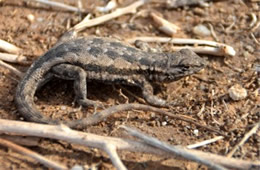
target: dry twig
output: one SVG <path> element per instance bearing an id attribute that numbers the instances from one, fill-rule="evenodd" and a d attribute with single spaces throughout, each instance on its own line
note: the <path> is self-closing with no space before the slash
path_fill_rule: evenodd
<path id="1" fill-rule="evenodd" d="M 157 139 L 153 137 L 148 136 L 138 131 L 131 128 L 124 126 L 120 126 L 125 130 L 126 130 L 129 134 L 138 138 L 142 140 L 147 144 L 155 147 L 174 154 L 178 156 L 180 156 L 188 160 L 191 160 L 206 165 L 211 168 L 217 170 L 224 170 L 225 168 L 219 165 L 215 164 L 211 162 L 206 159 L 202 159 L 191 153 L 187 152 L 187 151 L 180 148 L 181 147 L 172 146 L 166 143 L 162 142 Z"/>
<path id="2" fill-rule="evenodd" d="M 180 29 L 181 28 L 176 25 L 172 23 L 157 15 L 153 12 L 151 12 L 150 15 L 154 21 L 156 26 L 157 26 L 159 30 L 169 35 L 170 36 L 174 36 L 177 31 L 180 30 Z"/>
<path id="3" fill-rule="evenodd" d="M 223 136 L 218 136 L 214 138 L 213 139 L 205 140 L 201 142 L 193 144 L 186 146 L 188 149 L 193 149 L 209 144 L 215 142 L 224 138 Z"/>
<path id="4" fill-rule="evenodd" d="M 18 54 L 20 51 L 21 53 L 21 49 L 12 44 L 11 44 L 8 42 L 0 39 L 0 49 L 9 53 Z"/>
<path id="5" fill-rule="evenodd" d="M 162 155 L 166 157 L 175 157 L 169 153 L 145 144 L 142 142 L 135 141 L 127 139 L 123 139 L 112 137 L 106 137 L 88 133 L 73 130 L 65 126 L 46 125 L 19 121 L 8 120 L 0 119 L 0 131 L 6 133 L 14 133 L 24 135 L 43 137 L 48 138 L 62 140 L 72 143 L 79 144 L 87 147 L 98 148 L 105 151 L 108 146 L 106 145 L 115 146 L 119 150 L 126 150 L 134 152 L 138 152 L 149 153 L 158 155 Z M 196 156 L 224 166 L 226 167 L 240 169 L 249 169 L 253 167 L 260 168 L 260 162 L 255 162 L 233 159 L 235 158 L 229 158 L 209 153 L 193 150 L 185 149 L 189 152 L 196 155 Z"/>
<path id="6" fill-rule="evenodd" d="M 188 48 L 198 53 L 209 54 L 219 56 L 234 56 L 236 53 L 234 49 L 230 46 L 225 44 L 219 43 L 212 41 L 205 40 L 191 39 L 178 38 L 158 37 L 134 37 L 136 38 L 127 39 L 126 41 L 130 43 L 134 43 L 137 39 L 138 40 L 146 42 L 159 42 L 163 43 L 182 44 L 197 45 L 196 47 L 188 46 L 183 46 L 173 47 L 172 49 L 177 51 L 184 48 Z"/>
<path id="7" fill-rule="evenodd" d="M 87 11 L 83 9 L 68 5 L 64 4 L 65 3 L 58 2 L 47 0 L 26 0 L 29 1 L 34 1 L 45 4 L 51 6 L 61 8 L 69 11 L 76 12 L 86 13 Z"/>
<path id="8" fill-rule="evenodd" d="M 15 135 L 5 134 L 0 134 L 0 138 L 3 139 L 10 141 L 19 145 L 26 146 L 38 146 L 40 142 L 40 138 L 36 137 L 28 136 Z"/>
<path id="9" fill-rule="evenodd" d="M 201 123 L 193 121 L 193 120 L 186 117 L 182 115 L 173 114 L 169 112 L 162 110 L 162 109 L 146 105 L 140 104 L 135 104 L 131 103 L 133 104 L 122 104 L 113 106 L 99 112 L 87 118 L 82 119 L 69 122 L 66 122 L 66 126 L 67 125 L 70 127 L 74 127 L 81 128 L 85 126 L 90 126 L 98 123 L 103 121 L 106 118 L 118 112 L 133 110 L 136 110 L 149 111 L 161 114 L 176 119 L 191 123 L 199 127 L 206 129 L 210 131 L 215 132 L 224 136 L 226 136 L 225 134 L 209 126 L 203 125 Z"/>
<path id="10" fill-rule="evenodd" d="M 24 77 L 23 76 L 23 73 L 18 70 L 12 66 L 0 60 L 0 66 L 2 66 L 6 68 L 12 72 L 20 78 Z"/>
<path id="11" fill-rule="evenodd" d="M 86 28 L 98 25 L 105 22 L 118 17 L 122 15 L 124 15 L 130 13 L 135 13 L 137 8 L 141 6 L 146 3 L 147 0 L 139 0 L 135 2 L 128 6 L 123 8 L 119 8 L 117 9 L 113 12 L 106 15 L 100 16 L 100 17 L 88 20 L 83 19 L 79 24 L 76 25 L 71 29 L 77 32 L 84 30 Z"/>
<path id="12" fill-rule="evenodd" d="M 234 153 L 235 153 L 237 149 L 243 146 L 243 145 L 247 140 L 247 139 L 255 133 L 256 133 L 258 129 L 260 126 L 260 121 L 257 123 L 256 123 L 254 127 L 247 133 L 245 135 L 239 143 L 227 154 L 227 157 L 232 157 Z"/>
<path id="13" fill-rule="evenodd" d="M 26 57 L 21 55 L 13 54 L 1 53 L 0 51 L 0 60 L 6 61 L 12 63 L 25 63 L 27 59 Z"/>
<path id="14" fill-rule="evenodd" d="M 62 170 L 68 170 L 68 168 L 56 162 L 50 160 L 37 153 L 32 151 L 28 149 L 13 143 L 7 140 L 3 139 L 0 138 L 0 145 L 5 146 L 8 148 L 12 148 L 11 149 L 16 151 L 22 154 L 22 155 L 26 155 L 38 161 L 47 167 Z"/>

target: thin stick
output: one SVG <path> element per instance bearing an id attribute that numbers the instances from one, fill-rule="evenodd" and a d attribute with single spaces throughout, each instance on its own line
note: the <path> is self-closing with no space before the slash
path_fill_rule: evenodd
<path id="1" fill-rule="evenodd" d="M 20 78 L 24 77 L 23 76 L 23 73 L 18 70 L 12 66 L 0 60 L 0 66 L 2 66 L 6 68 L 16 75 Z"/>
<path id="2" fill-rule="evenodd" d="M 211 55 L 212 54 L 217 55 L 224 55 L 221 53 L 224 53 L 226 55 L 233 56 L 236 54 L 235 50 L 231 46 L 224 44 L 212 41 L 205 40 L 191 39 L 177 38 L 159 37 L 134 37 L 136 38 L 127 39 L 126 41 L 129 43 L 135 43 L 136 40 L 138 40 L 146 42 L 157 42 L 166 43 L 179 44 L 183 44 L 200 45 L 204 45 L 214 47 L 216 48 L 209 48 L 203 49 L 204 47 L 204 46 L 202 47 L 201 51 L 203 54 L 203 50 L 209 51 L 208 52 L 212 51 Z M 173 47 L 177 50 L 179 48 L 177 47 Z M 187 48 L 187 46 L 183 46 L 185 47 L 180 47 L 183 48 Z M 190 48 L 195 50 L 195 48 L 189 47 Z M 198 48 L 200 48 L 199 46 Z"/>
<path id="3" fill-rule="evenodd" d="M 122 162 L 118 155 L 116 151 L 116 146 L 108 143 L 109 144 L 106 144 L 104 148 L 105 150 L 109 156 L 112 162 L 118 170 L 127 170 L 127 169 Z"/>
<path id="4" fill-rule="evenodd" d="M 44 4 L 51 6 L 52 6 L 64 9 L 70 11 L 75 12 L 79 12 L 86 13 L 87 11 L 83 9 L 78 8 L 73 6 L 67 5 L 63 3 L 53 1 L 47 0 L 26 0 L 29 1 L 34 1 Z"/>
<path id="5" fill-rule="evenodd" d="M 1 50 L 5 51 L 9 53 L 18 54 L 21 50 L 21 49 L 12 44 L 11 44 L 8 42 L 0 39 L 0 50 Z"/>
<path id="6" fill-rule="evenodd" d="M 0 132 L 9 133 L 14 133 L 23 135 L 43 137 L 48 138 L 62 140 L 72 143 L 79 144 L 87 147 L 98 148 L 104 150 L 104 146 L 108 144 L 112 144 L 119 150 L 126 150 L 134 152 L 138 152 L 149 153 L 159 155 L 161 155 L 166 157 L 170 156 L 175 157 L 169 153 L 153 147 L 147 145 L 142 142 L 135 141 L 127 139 L 123 139 L 112 137 L 106 137 L 88 133 L 73 130 L 65 126 L 47 125 L 26 122 L 0 119 Z M 253 167 L 260 168 L 260 162 L 254 162 L 242 160 L 238 160 L 233 158 L 229 158 L 214 154 L 202 152 L 203 151 L 190 150 L 186 150 L 202 158 L 230 168 L 241 169 L 249 169 Z"/>
<path id="7" fill-rule="evenodd" d="M 169 112 L 162 110 L 162 109 L 146 105 L 141 104 L 137 104 L 131 103 L 133 104 L 122 104 L 113 106 L 99 112 L 87 118 L 82 119 L 69 122 L 64 122 L 70 127 L 74 127 L 81 128 L 86 126 L 90 126 L 98 123 L 102 121 L 109 116 L 118 112 L 133 110 L 137 110 L 150 111 L 164 115 L 168 116 L 172 118 L 180 120 L 191 123 L 199 127 L 215 132 L 224 136 L 226 136 L 225 134 L 209 126 L 205 126 L 198 122 L 196 122 L 182 115 L 175 115 Z"/>
<path id="8" fill-rule="evenodd" d="M 136 137 L 142 140 L 149 145 L 159 148 L 167 152 L 169 152 L 175 154 L 184 158 L 190 160 L 200 163 L 201 163 L 209 167 L 210 168 L 217 170 L 223 170 L 227 169 L 219 165 L 213 163 L 207 160 L 201 158 L 178 147 L 169 145 L 169 144 L 163 142 L 153 137 L 145 135 L 145 134 L 133 129 L 122 125 L 121 127 L 125 130 L 131 135 Z"/>
<path id="9" fill-rule="evenodd" d="M 47 167 L 62 170 L 68 170 L 68 168 L 58 163 L 48 159 L 39 154 L 28 149 L 13 143 L 7 140 L 3 139 L 0 138 L 0 145 L 4 146 L 20 153 L 23 155 L 26 155 L 36 160 L 41 163 Z"/>
<path id="10" fill-rule="evenodd" d="M 257 132 L 257 131 L 260 126 L 260 122 L 256 123 L 256 124 L 248 133 L 247 132 L 241 141 L 227 154 L 227 157 L 232 157 L 233 155 L 236 151 L 237 149 L 238 151 L 238 148 L 242 147 L 244 143 L 248 140 L 249 137 L 253 135 L 253 134 Z"/>
<path id="11" fill-rule="evenodd" d="M 210 144 L 219 140 L 223 139 L 225 137 L 222 136 L 218 136 L 212 139 L 206 140 L 205 140 L 201 142 L 193 144 L 186 146 L 188 149 L 194 149 L 205 145 Z"/>
<path id="12" fill-rule="evenodd" d="M 77 32 L 84 30 L 86 28 L 98 25 L 105 22 L 118 17 L 122 15 L 124 15 L 130 13 L 135 13 L 137 8 L 141 6 L 146 3 L 147 0 L 139 0 L 135 2 L 128 6 L 123 8 L 119 8 L 117 9 L 113 12 L 109 14 L 101 16 L 97 18 L 89 20 L 84 20 L 78 24 L 73 27 L 72 29 Z"/>
<path id="13" fill-rule="evenodd" d="M 156 25 L 158 29 L 163 32 L 169 35 L 170 36 L 174 36 L 177 31 L 180 30 L 180 29 L 181 28 L 176 25 L 157 15 L 156 13 L 152 12 L 151 11 L 150 15 L 154 21 L 155 23 L 155 27 Z"/>
<path id="14" fill-rule="evenodd" d="M 0 51 L 0 60 L 6 61 L 12 63 L 26 63 L 24 62 L 28 59 L 24 56 L 15 54 L 1 53 Z"/>
<path id="15" fill-rule="evenodd" d="M 39 146 L 40 140 L 41 139 L 37 137 L 27 136 L 16 135 L 4 134 L 0 134 L 0 138 L 3 139 L 10 141 L 19 145 L 26 146 Z"/>
<path id="16" fill-rule="evenodd" d="M 257 18 L 255 14 L 253 13 L 250 14 L 252 18 L 251 24 L 250 22 L 249 26 L 250 28 L 254 26 L 257 21 Z"/>

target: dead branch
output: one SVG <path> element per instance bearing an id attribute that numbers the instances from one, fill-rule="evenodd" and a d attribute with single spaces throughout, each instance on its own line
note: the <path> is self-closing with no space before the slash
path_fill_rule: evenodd
<path id="1" fill-rule="evenodd" d="M 18 70 L 12 66 L 0 60 L 0 66 L 2 66 L 6 68 L 16 75 L 20 78 L 24 77 L 23 76 L 23 73 Z"/>
<path id="2" fill-rule="evenodd" d="M 100 17 L 88 20 L 83 19 L 83 21 L 73 27 L 72 30 L 79 32 L 85 29 L 86 28 L 98 25 L 105 22 L 118 17 L 122 15 L 124 15 L 130 13 L 136 13 L 136 9 L 141 6 L 147 2 L 147 0 L 139 0 L 135 2 L 128 6 L 123 8 L 119 8 L 114 11 L 114 12 L 101 16 Z"/>
<path id="3" fill-rule="evenodd" d="M 182 115 L 173 114 L 169 112 L 163 110 L 159 108 L 154 107 L 147 105 L 140 104 L 136 104 L 132 103 L 133 104 L 122 104 L 113 106 L 99 112 L 90 116 L 90 117 L 79 120 L 77 120 L 69 122 L 65 122 L 69 127 L 82 128 L 86 126 L 90 126 L 98 123 L 102 121 L 106 118 L 118 112 L 133 110 L 136 110 L 149 111 L 161 114 L 176 119 L 191 123 L 199 127 L 215 132 L 224 136 L 226 136 L 225 134 L 209 126 L 205 126 L 198 122 L 196 122 Z"/>
<path id="4" fill-rule="evenodd" d="M 184 150 L 179 147 L 173 146 L 172 146 L 157 139 L 153 137 L 145 135 L 145 134 L 138 131 L 132 128 L 126 127 L 127 126 L 122 126 L 120 127 L 127 131 L 130 135 L 134 136 L 142 140 L 147 144 L 163 150 L 167 152 L 169 152 L 181 157 L 185 158 L 185 159 L 194 161 L 200 163 L 201 163 L 209 167 L 210 168 L 217 170 L 224 170 L 227 169 L 219 165 L 213 163 L 207 160 L 202 159 L 199 157 L 195 156 L 195 155 Z"/>
<path id="5" fill-rule="evenodd" d="M 126 40 L 127 42 L 132 44 L 135 43 L 136 40 L 138 40 L 146 42 L 158 42 L 165 43 L 180 44 L 198 45 L 195 47 L 187 46 L 183 46 L 173 47 L 173 50 L 179 50 L 184 48 L 188 48 L 198 53 L 209 54 L 219 56 L 235 56 L 236 53 L 233 47 L 230 46 L 225 44 L 219 43 L 212 41 L 205 40 L 191 39 L 178 38 L 158 37 L 136 37 L 134 38 L 128 39 Z M 200 45 L 205 45 L 203 46 L 198 46 Z"/>
<path id="6" fill-rule="evenodd" d="M 21 49 L 12 44 L 11 44 L 8 42 L 0 39 L 0 49 L 9 53 L 18 54 L 20 51 L 21 53 Z"/>
<path id="7" fill-rule="evenodd" d="M 13 143 L 7 140 L 3 139 L 0 138 L 0 145 L 4 146 L 20 153 L 23 155 L 26 155 L 38 161 L 47 167 L 62 170 L 68 170 L 68 168 L 56 162 L 50 160 L 37 153 L 32 151 L 28 149 Z"/>
<path id="8" fill-rule="evenodd" d="M 87 11 L 83 9 L 68 5 L 67 5 L 63 3 L 53 1 L 47 0 L 26 0 L 29 1 L 33 1 L 47 5 L 60 8 L 64 9 L 69 11 L 76 12 L 86 13 Z"/>
<path id="9" fill-rule="evenodd" d="M 14 133 L 24 135 L 43 137 L 48 138 L 62 140 L 66 141 L 71 143 L 78 144 L 88 147 L 97 148 L 105 151 L 105 148 L 107 144 L 115 146 L 119 150 L 126 150 L 134 152 L 139 152 L 148 153 L 165 156 L 166 157 L 175 157 L 167 152 L 166 152 L 147 145 L 142 142 L 135 141 L 127 139 L 123 139 L 112 137 L 106 137 L 88 133 L 73 130 L 63 125 L 58 126 L 52 125 L 48 125 L 18 121 L 0 119 L 0 131 L 6 133 Z M 194 150 L 189 150 L 184 148 L 184 149 L 200 158 L 209 160 L 210 161 L 222 165 L 226 167 L 240 169 L 249 169 L 253 167 L 260 168 L 260 162 L 255 162 L 233 159 L 235 158 L 229 158 L 218 155 L 203 152 Z"/>
<path id="10" fill-rule="evenodd" d="M 239 143 L 227 154 L 227 157 L 232 157 L 233 155 L 236 151 L 236 150 L 242 146 L 243 146 L 243 144 L 247 141 L 249 137 L 253 135 L 253 134 L 257 132 L 257 131 L 260 126 L 260 121 L 257 123 L 256 123 L 254 127 L 247 133 L 245 135 Z"/>

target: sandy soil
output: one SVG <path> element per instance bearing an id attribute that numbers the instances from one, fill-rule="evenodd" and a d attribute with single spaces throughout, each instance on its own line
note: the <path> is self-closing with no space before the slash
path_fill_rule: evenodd
<path id="1" fill-rule="evenodd" d="M 198 36 L 193 33 L 192 28 L 200 23 L 208 27 L 211 24 L 219 42 L 225 43 L 234 47 L 237 53 L 235 57 L 218 57 L 207 55 L 200 55 L 208 60 L 209 64 L 202 72 L 162 86 L 156 86 L 156 94 L 168 100 L 173 100 L 183 105 L 173 108 L 172 112 L 176 114 L 182 114 L 194 119 L 204 125 L 211 126 L 226 134 L 226 138 L 215 143 L 199 148 L 201 150 L 222 155 L 226 155 L 259 120 L 260 112 L 260 103 L 256 73 L 254 69 L 256 62 L 260 62 L 260 45 L 253 40 L 251 33 L 260 43 L 260 27 L 252 31 L 249 26 L 252 20 L 251 13 L 255 13 L 260 20 L 260 5 L 256 3 L 243 2 L 238 0 L 215 1 L 207 8 L 193 6 L 170 10 L 157 3 L 148 4 L 138 9 L 160 12 L 164 18 L 180 26 L 181 30 L 173 37 L 206 39 L 215 40 L 213 36 Z M 48 7 L 33 2 L 27 3 L 16 0 L 1 0 L 0 5 L 0 38 L 10 42 L 23 49 L 24 53 L 31 62 L 48 50 L 66 30 L 66 26 L 69 20 L 72 26 L 79 22 L 80 18 L 78 14 Z M 156 137 L 173 145 L 186 145 L 212 138 L 219 134 L 199 128 L 192 124 L 142 111 L 128 111 L 130 112 L 119 113 L 109 118 L 104 122 L 88 128 L 83 131 L 108 136 L 126 137 L 125 133 L 117 128 L 122 123 L 137 128 L 150 135 Z M 70 167 L 76 164 L 90 166 L 96 166 L 102 169 L 109 169 L 113 167 L 107 155 L 98 150 L 86 148 L 61 141 L 45 139 L 35 140 L 36 144 L 27 147 L 55 161 L 60 162 Z M 55 118 L 76 119 L 92 113 L 92 109 L 85 110 L 78 112 L 73 112 L 74 108 L 72 104 L 74 96 L 72 82 L 57 80 L 52 81 L 37 93 L 37 106 L 42 113 Z M 93 35 L 118 38 L 122 40 L 136 36 L 167 36 L 156 29 L 150 17 L 137 17 L 132 23 L 128 22 L 134 15 L 125 15 L 101 25 L 82 31 L 84 36 Z M 192 162 L 161 158 L 151 155 L 138 153 L 122 152 L 120 155 L 126 166 L 131 169 L 205 169 L 205 167 Z M 129 90 L 137 96 L 141 97 L 140 90 L 132 87 L 106 85 L 101 83 L 93 82 L 88 85 L 88 98 L 104 102 L 106 106 L 129 102 L 137 102 L 134 96 L 128 93 L 125 89 Z M 0 118 L 5 119 L 17 120 L 22 119 L 19 115 L 14 103 L 14 93 L 19 79 L 6 69 L 0 67 Z M 5 147 L 0 146 L 0 169 L 47 169 L 40 164 L 30 158 L 25 157 Z M 258 130 L 232 157 L 248 160 L 259 160 L 260 134 Z M 248 97 L 239 101 L 233 101 L 228 95 L 228 89 L 238 83 L 248 91 Z M 106 1 L 83 0 L 83 7 L 93 12 L 95 5 L 104 5 Z M 167 51 L 171 51 L 171 46 L 167 44 L 150 44 L 155 48 Z M 76 1 L 70 0 L 64 0 L 64 3 L 76 6 Z M 17 68 L 25 72 L 28 67 L 13 64 Z M 29 21 L 27 16 L 31 14 L 35 17 L 35 21 Z M 122 7 L 132 1 L 128 0 L 121 3 Z M 205 109 L 200 115 L 199 113 L 204 104 Z M 127 98 L 123 97 L 120 93 L 121 88 L 123 93 Z"/>

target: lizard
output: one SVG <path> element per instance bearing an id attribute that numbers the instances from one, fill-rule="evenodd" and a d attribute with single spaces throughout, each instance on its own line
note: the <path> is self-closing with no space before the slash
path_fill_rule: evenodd
<path id="1" fill-rule="evenodd" d="M 71 126 L 76 124 L 71 121 L 66 122 L 49 118 L 41 113 L 36 107 L 33 99 L 37 89 L 54 77 L 74 81 L 75 100 L 78 104 L 85 107 L 92 106 L 96 107 L 101 105 L 99 102 L 87 99 L 87 81 L 100 81 L 106 83 L 112 83 L 125 84 L 140 87 L 142 91 L 143 98 L 151 105 L 159 107 L 168 107 L 171 103 L 164 100 L 154 95 L 152 82 L 170 82 L 195 73 L 199 71 L 206 66 L 207 62 L 192 51 L 188 49 L 184 49 L 174 53 L 166 52 L 146 52 L 119 41 L 111 38 L 89 36 L 87 37 L 79 37 L 63 41 L 59 43 L 37 59 L 30 67 L 23 78 L 17 86 L 15 97 L 15 101 L 18 111 L 26 120 L 46 124 L 58 124 L 62 123 Z"/>

